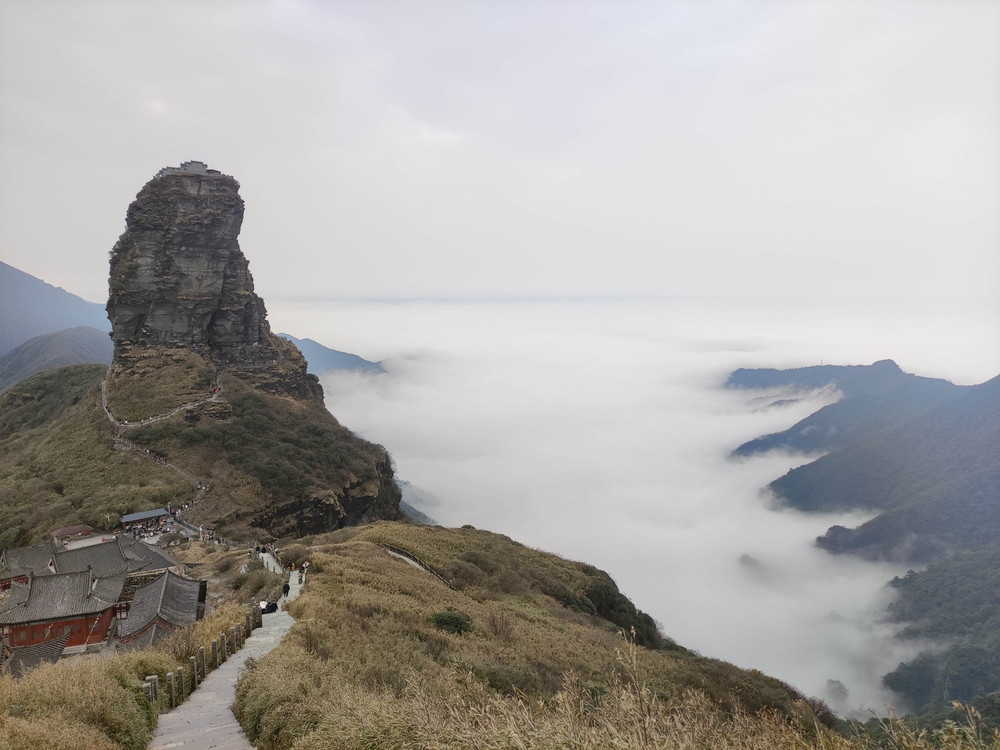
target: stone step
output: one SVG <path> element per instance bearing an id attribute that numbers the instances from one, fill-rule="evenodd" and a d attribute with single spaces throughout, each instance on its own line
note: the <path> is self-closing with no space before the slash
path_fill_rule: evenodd
<path id="1" fill-rule="evenodd" d="M 294 620 L 284 609 L 263 617 L 263 626 L 254 631 L 246 641 L 243 648 L 210 674 L 192 695 L 178 707 L 159 716 L 157 727 L 147 750 L 254 750 L 229 708 L 235 700 L 235 687 L 238 676 L 247 658 L 260 658 L 273 649 L 294 624 Z M 292 601 L 301 591 L 297 571 L 289 577 L 290 591 L 286 601 Z"/>

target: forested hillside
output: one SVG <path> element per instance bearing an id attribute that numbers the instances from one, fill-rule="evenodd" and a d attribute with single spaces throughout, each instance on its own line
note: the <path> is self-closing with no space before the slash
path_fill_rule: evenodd
<path id="1" fill-rule="evenodd" d="M 1000 376 L 977 386 L 960 386 L 903 373 L 892 363 L 882 362 L 866 367 L 822 367 L 783 371 L 736 371 L 729 386 L 798 389 L 836 387 L 844 397 L 782 433 L 749 442 L 736 451 L 744 456 L 772 448 L 830 452 L 792 471 L 769 485 L 779 502 L 806 511 L 866 509 L 878 511 L 875 517 L 853 530 L 836 525 L 816 540 L 819 546 L 832 552 L 929 566 L 891 582 L 896 597 L 885 618 L 904 625 L 899 637 L 927 645 L 924 653 L 885 676 L 886 685 L 901 695 L 907 706 L 939 719 L 952 700 L 975 701 L 994 722 L 1000 719 L 1000 549 Z"/>

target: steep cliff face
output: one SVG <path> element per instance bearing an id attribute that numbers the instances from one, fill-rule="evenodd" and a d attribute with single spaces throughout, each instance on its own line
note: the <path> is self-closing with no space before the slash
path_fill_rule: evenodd
<path id="1" fill-rule="evenodd" d="M 236 179 L 205 167 L 199 162 L 189 162 L 181 167 L 165 169 L 144 186 L 127 211 L 127 228 L 111 252 L 108 311 L 118 361 L 133 346 L 149 348 L 185 346 L 223 365 L 236 370 L 263 369 L 273 365 L 292 351 L 271 334 L 263 301 L 255 293 L 249 265 L 237 242 L 245 210 Z"/>
<path id="2" fill-rule="evenodd" d="M 118 418 L 136 422 L 172 411 L 179 404 L 193 404 L 184 417 L 129 429 L 128 438 L 160 455 L 168 455 L 212 486 L 211 494 L 191 514 L 200 525 L 267 529 L 275 534 L 319 532 L 376 519 L 393 519 L 399 516 L 399 496 L 386 450 L 356 437 L 325 410 L 319 380 L 307 372 L 306 360 L 294 344 L 271 333 L 262 299 L 256 294 L 248 262 L 237 243 L 244 210 L 237 181 L 196 161 L 165 169 L 144 186 L 127 211 L 127 226 L 111 253 L 108 311 L 116 354 L 106 385 L 111 407 Z M 202 403 L 221 385 L 225 402 Z"/>

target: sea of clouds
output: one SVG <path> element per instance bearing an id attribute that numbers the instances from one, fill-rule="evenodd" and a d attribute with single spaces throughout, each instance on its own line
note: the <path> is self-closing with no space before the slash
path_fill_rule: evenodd
<path id="1" fill-rule="evenodd" d="M 866 717 L 868 707 L 883 714 L 895 699 L 881 687 L 880 677 L 912 654 L 914 646 L 893 641 L 893 627 L 880 620 L 890 595 L 884 584 L 906 568 L 829 555 L 811 543 L 832 524 L 857 525 L 867 515 L 804 514 L 775 508 L 763 487 L 810 456 L 772 455 L 737 461 L 729 453 L 743 441 L 788 427 L 838 396 L 828 391 L 796 394 L 790 403 L 772 405 L 789 394 L 724 389 L 726 376 L 737 367 L 783 367 L 865 363 L 893 357 L 904 370 L 969 384 L 987 379 L 1000 370 L 995 319 L 953 306 L 914 310 L 898 305 L 745 304 L 704 300 L 594 302 L 355 302 L 271 303 L 273 327 L 384 363 L 387 374 L 330 373 L 322 378 L 328 407 L 348 428 L 390 449 L 398 476 L 419 489 L 419 508 L 444 526 L 471 524 L 607 570 L 631 599 L 660 623 L 662 631 L 686 647 L 782 678 L 808 694 L 825 698 L 838 711 Z"/>

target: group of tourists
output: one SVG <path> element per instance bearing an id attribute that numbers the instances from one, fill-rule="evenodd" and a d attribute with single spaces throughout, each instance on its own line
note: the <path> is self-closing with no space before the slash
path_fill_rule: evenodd
<path id="1" fill-rule="evenodd" d="M 171 517 L 161 517 L 159 518 L 146 520 L 129 524 L 127 532 L 137 539 L 149 537 L 172 532 L 177 530 L 176 524 Z"/>
<path id="2" fill-rule="evenodd" d="M 163 464 L 167 464 L 167 458 L 163 455 L 155 452 L 149 449 L 141 449 L 144 454 L 151 458 L 158 461 Z"/>

